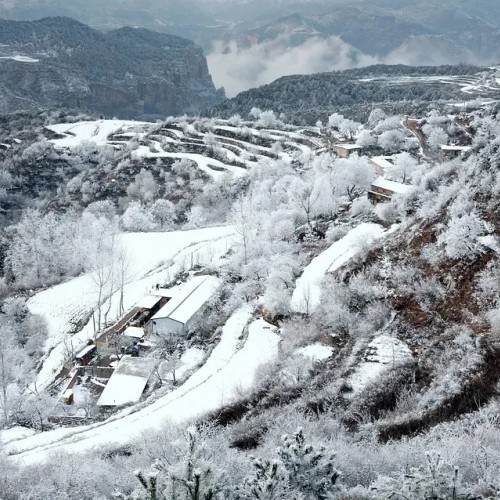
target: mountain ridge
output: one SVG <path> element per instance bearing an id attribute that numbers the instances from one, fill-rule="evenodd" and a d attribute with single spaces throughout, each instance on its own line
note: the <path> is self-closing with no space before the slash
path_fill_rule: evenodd
<path id="1" fill-rule="evenodd" d="M 3 67 L 0 82 L 3 97 L 0 101 L 0 111 L 7 112 L 55 106 L 87 110 L 124 117 L 154 117 L 174 114 L 193 113 L 220 99 L 211 78 L 203 51 L 191 41 L 173 35 L 126 27 L 103 34 L 76 20 L 65 17 L 50 17 L 35 21 L 18 21 L 0 20 L 0 63 Z"/>

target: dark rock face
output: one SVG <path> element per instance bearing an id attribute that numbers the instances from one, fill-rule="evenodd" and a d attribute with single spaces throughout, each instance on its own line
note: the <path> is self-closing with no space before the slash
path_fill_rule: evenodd
<path id="1" fill-rule="evenodd" d="M 124 28 L 103 34 L 69 18 L 47 18 L 39 21 L 21 22 L 0 20 L 0 113 L 57 106 L 83 109 L 120 117 L 148 117 L 152 118 L 185 113 L 191 114 L 218 102 L 222 97 L 214 87 L 202 49 L 188 40 L 143 29 Z"/>

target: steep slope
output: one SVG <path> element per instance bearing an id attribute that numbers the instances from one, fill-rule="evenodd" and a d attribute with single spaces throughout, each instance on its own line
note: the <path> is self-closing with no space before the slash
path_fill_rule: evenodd
<path id="1" fill-rule="evenodd" d="M 33 22 L 0 21 L 0 89 L 0 110 L 4 112 L 53 106 L 92 110 L 124 117 L 147 116 L 162 116 L 173 114 L 192 113 L 216 101 L 218 96 L 210 76 L 205 58 L 200 48 L 187 40 L 142 29 L 123 28 L 105 35 L 69 18 L 48 18 Z"/>

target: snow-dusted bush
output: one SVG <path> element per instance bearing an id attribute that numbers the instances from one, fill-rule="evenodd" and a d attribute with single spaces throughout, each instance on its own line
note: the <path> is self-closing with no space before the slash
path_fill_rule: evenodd
<path id="1" fill-rule="evenodd" d="M 374 206 L 366 196 L 362 196 L 355 199 L 352 203 L 350 207 L 349 212 L 352 217 L 365 216 L 372 214 L 374 210 Z"/>
<path id="2" fill-rule="evenodd" d="M 156 181 L 150 170 L 142 168 L 139 174 L 136 175 L 134 181 L 127 187 L 127 195 L 134 200 L 138 200 L 144 203 L 146 203 L 154 199 L 158 190 L 158 186 Z"/>
<path id="3" fill-rule="evenodd" d="M 381 148 L 390 152 L 396 152 L 401 150 L 403 146 L 405 139 L 404 133 L 400 130 L 392 129 L 382 132 L 378 139 L 378 144 Z"/>
<path id="4" fill-rule="evenodd" d="M 128 207 L 122 216 L 122 225 L 126 231 L 137 232 L 146 232 L 154 230 L 155 226 L 152 215 L 150 210 L 149 210 L 139 202 L 132 202 Z"/>
<path id="5" fill-rule="evenodd" d="M 438 244 L 444 247 L 446 256 L 452 259 L 457 259 L 464 258 L 472 260 L 484 251 L 484 248 L 478 239 L 489 232 L 489 227 L 474 210 L 473 212 L 453 216 L 444 230 L 438 237 Z"/>
<path id="6" fill-rule="evenodd" d="M 360 131 L 356 140 L 356 144 L 357 144 L 362 147 L 367 147 L 374 146 L 377 144 L 377 140 L 373 135 L 371 131 L 367 129 L 364 129 Z"/>

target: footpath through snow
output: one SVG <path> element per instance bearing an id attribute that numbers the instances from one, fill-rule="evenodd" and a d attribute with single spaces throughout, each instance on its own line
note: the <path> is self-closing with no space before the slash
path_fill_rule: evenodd
<path id="1" fill-rule="evenodd" d="M 297 281 L 296 285 L 291 301 L 291 306 L 293 311 L 299 313 L 310 313 L 319 305 L 321 294 L 321 283 L 326 273 L 335 271 L 345 264 L 365 247 L 394 231 L 398 226 L 393 226 L 390 230 L 385 230 L 381 225 L 372 223 L 362 223 L 348 232 L 345 236 L 333 244 L 326 250 L 311 261 Z"/>
<path id="2" fill-rule="evenodd" d="M 170 422 L 183 423 L 214 411 L 236 400 L 252 388 L 260 366 L 264 363 L 272 361 L 277 356 L 279 339 L 275 328 L 261 319 L 252 320 L 253 309 L 248 305 L 235 312 L 225 324 L 220 342 L 215 348 L 205 364 L 181 386 L 142 409 L 130 408 L 124 410 L 104 422 L 72 429 L 60 429 L 5 443 L 4 451 L 14 459 L 25 464 L 36 463 L 46 460 L 51 453 L 65 452 L 72 453 L 87 452 L 95 448 L 103 449 L 107 446 L 118 446 L 128 444 L 141 437 L 144 432 L 150 429 L 157 430 Z M 248 323 L 248 336 L 242 348 L 238 349 Z"/>

